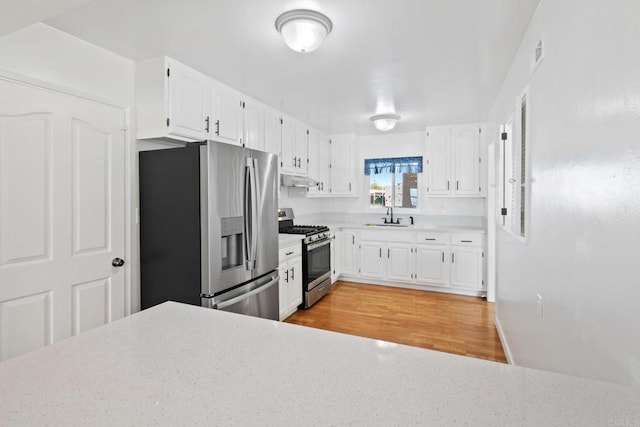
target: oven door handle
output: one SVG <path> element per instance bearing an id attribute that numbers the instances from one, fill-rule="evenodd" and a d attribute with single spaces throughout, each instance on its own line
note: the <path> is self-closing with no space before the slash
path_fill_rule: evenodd
<path id="1" fill-rule="evenodd" d="M 326 239 L 319 242 L 315 242 L 310 244 L 307 244 L 307 251 L 310 251 L 318 248 L 322 246 L 330 244 L 331 240 L 332 239 Z"/>

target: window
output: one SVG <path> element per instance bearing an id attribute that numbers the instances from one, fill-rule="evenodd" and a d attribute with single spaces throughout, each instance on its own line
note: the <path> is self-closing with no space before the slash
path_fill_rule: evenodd
<path id="1" fill-rule="evenodd" d="M 496 206 L 496 221 L 503 226 L 504 230 L 524 241 L 528 234 L 530 183 L 528 166 L 529 146 L 529 113 L 528 109 L 529 93 L 528 87 L 517 99 L 517 114 L 506 120 L 501 127 L 501 135 L 500 158 L 496 170 L 496 181 L 498 185 L 498 202 L 500 206 Z"/>
<path id="2" fill-rule="evenodd" d="M 370 176 L 369 197 L 371 207 L 390 207 L 417 208 L 418 204 L 418 173 L 422 173 L 422 157 L 408 157 L 404 158 L 395 158 L 369 159 L 365 160 L 365 175 Z"/>

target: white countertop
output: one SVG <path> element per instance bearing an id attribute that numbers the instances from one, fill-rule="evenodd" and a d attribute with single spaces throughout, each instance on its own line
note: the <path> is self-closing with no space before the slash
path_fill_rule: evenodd
<path id="1" fill-rule="evenodd" d="M 439 425 L 580 426 L 635 425 L 640 419 L 640 390 L 395 344 L 169 302 L 0 364 L 0 425 L 150 425 Z"/>
<path id="2" fill-rule="evenodd" d="M 336 231 L 344 229 L 362 229 L 380 231 L 409 231 L 413 232 L 418 231 L 428 231 L 454 233 L 458 232 L 462 233 L 467 232 L 486 233 L 486 227 L 482 226 L 456 225 L 423 224 L 402 226 L 382 226 L 368 225 L 365 223 L 360 222 L 358 223 L 330 223 L 326 224 L 332 231 Z"/>
<path id="3" fill-rule="evenodd" d="M 289 234 L 279 234 L 279 246 L 281 247 L 298 242 L 299 242 L 305 238 L 305 236 L 303 235 Z"/>

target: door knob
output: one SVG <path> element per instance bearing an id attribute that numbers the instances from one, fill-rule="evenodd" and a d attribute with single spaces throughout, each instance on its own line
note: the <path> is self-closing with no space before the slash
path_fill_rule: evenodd
<path id="1" fill-rule="evenodd" d="M 125 263 L 125 261 L 123 259 L 119 258 L 114 258 L 112 261 L 112 266 L 115 267 L 122 267 Z"/>

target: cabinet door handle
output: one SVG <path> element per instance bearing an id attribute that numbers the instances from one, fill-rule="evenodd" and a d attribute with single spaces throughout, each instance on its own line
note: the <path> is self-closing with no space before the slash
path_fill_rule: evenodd
<path id="1" fill-rule="evenodd" d="M 442 261 L 444 264 L 445 260 L 445 255 L 443 251 L 442 253 Z"/>
<path id="2" fill-rule="evenodd" d="M 297 163 L 297 159 L 294 155 L 293 160 L 293 167 L 296 167 Z"/>
<path id="3" fill-rule="evenodd" d="M 459 181 L 456 181 L 456 190 L 459 190 Z"/>
<path id="4" fill-rule="evenodd" d="M 474 241 L 468 240 L 462 240 L 459 242 L 466 243 L 471 243 Z"/>
<path id="5" fill-rule="evenodd" d="M 216 129 L 215 134 L 219 136 L 220 134 L 220 120 L 217 120 L 215 124 L 216 124 Z"/>
<path id="6" fill-rule="evenodd" d="M 450 182 L 448 179 L 447 184 L 447 191 L 451 190 L 450 189 Z"/>
<path id="7" fill-rule="evenodd" d="M 353 183 L 349 182 L 349 190 L 351 193 L 352 189 L 352 184 Z"/>
<path id="8" fill-rule="evenodd" d="M 208 115 L 205 120 L 205 132 L 208 133 L 209 133 L 210 129 L 210 118 Z"/>
<path id="9" fill-rule="evenodd" d="M 435 238 L 426 238 L 423 240 L 428 241 L 434 241 L 437 239 Z"/>
<path id="10" fill-rule="evenodd" d="M 294 273 L 295 267 L 292 267 L 291 270 L 291 279 L 294 280 Z"/>
<path id="11" fill-rule="evenodd" d="M 379 248 L 379 256 L 381 259 L 382 255 L 382 248 Z"/>
<path id="12" fill-rule="evenodd" d="M 390 250 L 388 247 L 388 258 L 390 258 Z"/>
<path id="13" fill-rule="evenodd" d="M 288 252 L 285 254 L 286 256 L 291 255 L 295 252 L 293 251 L 289 252 Z"/>
<path id="14" fill-rule="evenodd" d="M 302 167 L 301 166 L 301 158 L 298 158 L 297 165 L 298 168 Z"/>
<path id="15" fill-rule="evenodd" d="M 450 254 L 452 255 L 452 263 L 456 262 L 455 261 L 455 253 Z"/>
<path id="16" fill-rule="evenodd" d="M 352 238 L 352 243 L 354 246 L 355 242 L 355 235 L 353 235 Z"/>
<path id="17" fill-rule="evenodd" d="M 285 282 L 287 282 L 288 284 L 289 280 L 289 271 L 287 268 L 286 273 Z"/>

